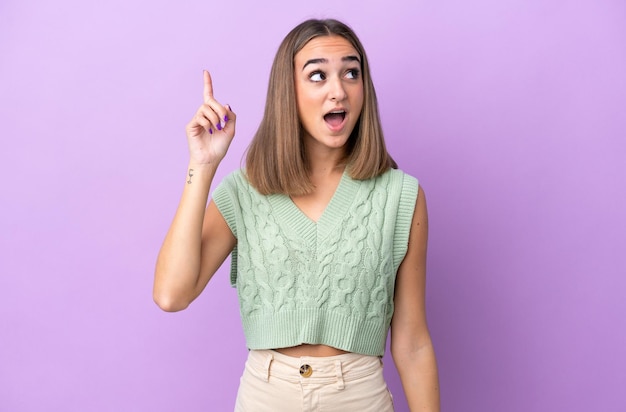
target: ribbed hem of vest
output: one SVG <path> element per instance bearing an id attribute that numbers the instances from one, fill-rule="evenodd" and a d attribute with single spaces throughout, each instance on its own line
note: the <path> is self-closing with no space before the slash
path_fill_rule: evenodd
<path id="1" fill-rule="evenodd" d="M 389 325 L 378 319 L 369 321 L 362 318 L 351 317 L 325 310 L 310 308 L 304 308 L 294 311 L 288 311 L 276 313 L 270 313 L 242 318 L 243 326 L 246 335 L 246 342 L 249 349 L 272 349 L 296 346 L 302 344 L 323 344 L 353 353 L 376 356 L 384 356 L 386 341 Z"/>

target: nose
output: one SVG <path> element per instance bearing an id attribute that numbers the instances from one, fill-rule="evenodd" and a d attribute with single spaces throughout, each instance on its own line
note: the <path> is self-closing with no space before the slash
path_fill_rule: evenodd
<path id="1" fill-rule="evenodd" d="M 336 77 L 328 83 L 330 88 L 329 93 L 330 100 L 335 101 L 341 101 L 345 99 L 347 95 L 342 79 Z"/>

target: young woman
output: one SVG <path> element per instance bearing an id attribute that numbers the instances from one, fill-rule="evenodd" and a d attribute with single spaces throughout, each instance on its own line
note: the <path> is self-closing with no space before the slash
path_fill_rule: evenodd
<path id="1" fill-rule="evenodd" d="M 391 350 L 411 411 L 439 411 L 438 377 L 434 350 L 426 323 L 425 304 L 427 217 L 425 196 L 416 179 L 400 171 L 385 147 L 374 88 L 365 51 L 352 29 L 335 20 L 308 20 L 295 27 L 281 43 L 272 67 L 264 117 L 248 149 L 245 168 L 232 173 L 209 195 L 215 173 L 235 134 L 236 113 L 215 99 L 210 74 L 204 71 L 204 101 L 186 128 L 190 156 L 188 174 L 180 204 L 157 259 L 153 298 L 164 311 L 178 311 L 186 308 L 200 293 L 229 254 L 231 258 L 231 283 L 237 288 L 249 356 L 240 384 L 235 411 L 393 411 L 392 401 L 383 378 L 381 361 L 389 328 L 391 332 Z"/>

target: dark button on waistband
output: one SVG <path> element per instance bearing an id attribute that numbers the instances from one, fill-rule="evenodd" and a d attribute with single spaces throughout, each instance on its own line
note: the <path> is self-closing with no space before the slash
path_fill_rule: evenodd
<path id="1" fill-rule="evenodd" d="M 310 377 L 312 375 L 313 371 L 310 365 L 306 364 L 305 364 L 301 366 L 299 371 L 300 375 L 306 378 Z"/>

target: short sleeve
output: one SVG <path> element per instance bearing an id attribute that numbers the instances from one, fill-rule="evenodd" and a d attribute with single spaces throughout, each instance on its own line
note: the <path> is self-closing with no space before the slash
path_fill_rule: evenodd
<path id="1" fill-rule="evenodd" d="M 394 267 L 398 268 L 408 249 L 408 244 L 409 236 L 417 199 L 419 184 L 417 179 L 405 173 L 397 171 L 401 174 L 402 183 L 399 196 L 398 209 L 395 226 L 394 247 L 393 245 L 394 257 Z"/>
<path id="2" fill-rule="evenodd" d="M 233 172 L 225 177 L 223 180 L 212 193 L 212 198 L 221 214 L 224 218 L 235 237 L 237 237 L 237 227 L 236 222 L 237 218 L 236 214 L 236 210 L 238 206 L 237 186 L 235 176 L 237 172 Z"/>
<path id="3" fill-rule="evenodd" d="M 225 177 L 212 193 L 212 198 L 236 239 L 238 237 L 237 222 L 240 221 L 241 210 L 239 202 L 238 191 L 239 191 L 237 183 L 241 176 L 241 171 L 235 171 Z M 236 245 L 231 253 L 230 284 L 236 288 L 238 267 L 238 249 Z"/>

